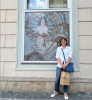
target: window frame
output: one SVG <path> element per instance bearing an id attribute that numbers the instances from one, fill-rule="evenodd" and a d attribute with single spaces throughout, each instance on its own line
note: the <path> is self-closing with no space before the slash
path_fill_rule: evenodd
<path id="1" fill-rule="evenodd" d="M 23 33 L 22 33 L 25 28 L 21 25 L 23 25 L 23 18 L 22 18 L 24 14 L 24 8 L 23 4 L 24 4 L 23 0 L 17 0 L 17 9 L 18 7 L 17 12 L 17 43 L 16 58 L 16 68 L 14 69 L 19 70 L 56 70 L 56 62 L 54 63 L 40 63 L 42 62 L 37 63 L 33 62 L 35 63 L 31 62 L 33 63 L 26 63 L 24 62 L 23 64 L 22 60 L 23 61 L 22 55 L 23 45 L 22 47 L 23 39 Z M 70 41 L 71 41 L 72 38 L 72 42 L 71 46 L 73 49 L 73 59 L 75 71 L 79 71 L 79 55 L 78 57 L 79 53 L 79 49 L 78 38 L 78 1 L 75 0 L 71 1 L 73 0 L 68 0 L 72 2 L 69 3 L 72 5 L 72 8 L 70 8 L 72 16 L 70 18 L 73 20 L 70 20 L 71 25 L 70 30 L 73 32 L 71 33 L 75 32 L 77 34 L 73 34 L 69 37 L 71 38 Z M 73 41 L 75 40 L 75 46 L 73 42 Z M 53 9 L 51 8 L 50 8 L 51 10 Z M 77 36 L 76 37 L 76 38 L 73 37 Z M 77 18 L 76 16 L 77 14 Z M 75 16 L 75 20 L 74 18 Z"/>
<path id="2" fill-rule="evenodd" d="M 70 1 L 72 0 L 67 0 L 68 6 L 67 8 L 48 8 L 49 6 L 49 0 L 45 0 L 46 5 L 47 5 L 45 9 L 27 9 L 27 0 L 22 0 L 24 1 L 23 6 L 24 4 L 23 14 L 22 18 L 23 22 L 24 22 L 22 27 L 23 27 L 22 31 L 23 29 L 22 34 L 23 32 L 22 36 L 23 34 L 22 43 L 22 54 L 20 55 L 22 55 L 21 59 L 21 63 L 57 63 L 57 61 L 24 61 L 24 41 L 25 27 L 25 13 L 30 12 L 28 13 L 33 12 L 41 12 L 54 11 L 68 11 L 69 13 L 69 23 L 70 27 L 69 31 L 70 29 L 69 35 L 70 33 L 70 45 L 72 48 L 72 26 L 71 28 L 72 24 L 72 16 L 71 18 L 72 14 L 72 9 L 71 11 L 72 6 L 70 9 L 70 4 L 71 6 Z M 72 59 L 72 61 L 73 61 L 73 60 Z"/>
<path id="3" fill-rule="evenodd" d="M 49 8 L 49 0 L 45 0 L 45 9 L 59 9 L 59 8 Z M 70 8 L 70 2 L 71 0 L 67 0 L 67 8 L 62 8 L 62 9 L 67 9 L 67 8 Z M 27 0 L 25 1 L 25 0 L 23 0 L 25 4 L 24 8 L 27 9 Z M 42 8 L 41 10 L 44 9 Z M 61 8 L 60 8 L 61 9 Z"/>

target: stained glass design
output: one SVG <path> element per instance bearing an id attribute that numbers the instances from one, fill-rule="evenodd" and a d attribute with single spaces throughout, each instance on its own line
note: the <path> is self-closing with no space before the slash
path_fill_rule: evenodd
<path id="1" fill-rule="evenodd" d="M 45 7 L 45 0 L 27 0 L 27 8 L 30 9 L 44 9 Z"/>
<path id="2" fill-rule="evenodd" d="M 56 56 L 55 58 L 56 52 L 56 50 L 59 45 L 60 47 L 60 38 L 62 37 L 66 37 L 68 40 L 68 45 L 70 45 L 70 41 L 69 28 L 69 13 L 68 11 L 62 12 L 64 11 L 52 11 L 48 12 L 37 12 L 33 13 L 35 12 L 26 13 L 25 18 L 25 26 L 24 43 L 24 61 L 56 61 Z"/>

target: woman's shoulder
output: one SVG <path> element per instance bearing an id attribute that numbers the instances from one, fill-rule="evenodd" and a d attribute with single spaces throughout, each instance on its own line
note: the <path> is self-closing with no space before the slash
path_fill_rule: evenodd
<path id="1" fill-rule="evenodd" d="M 68 46 L 66 47 L 70 50 L 72 50 L 72 47 Z"/>
<path id="2" fill-rule="evenodd" d="M 60 50 L 61 48 L 61 46 L 57 47 L 57 50 Z"/>

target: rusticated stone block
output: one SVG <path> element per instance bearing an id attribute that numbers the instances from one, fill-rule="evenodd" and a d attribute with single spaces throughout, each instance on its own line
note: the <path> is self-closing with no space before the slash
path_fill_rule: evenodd
<path id="1" fill-rule="evenodd" d="M 45 92 L 49 93 L 53 93 L 55 85 L 55 82 L 45 82 Z"/>
<path id="2" fill-rule="evenodd" d="M 21 92 L 35 92 L 44 93 L 45 91 L 45 83 L 43 82 L 21 82 Z"/>
<path id="3" fill-rule="evenodd" d="M 3 80 L 0 84 L 1 85 L 1 89 L 0 90 L 3 91 L 7 91 L 16 92 L 20 92 L 20 82 L 3 82 Z"/>

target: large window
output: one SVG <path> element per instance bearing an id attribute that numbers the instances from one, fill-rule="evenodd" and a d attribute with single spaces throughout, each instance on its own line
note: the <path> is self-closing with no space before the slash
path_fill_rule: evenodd
<path id="1" fill-rule="evenodd" d="M 71 12 L 70 9 L 70 2 L 67 0 L 26 0 L 24 4 L 25 4 L 24 15 L 25 16 L 24 19 L 25 20 L 23 28 L 24 26 L 25 28 L 23 34 L 24 38 L 23 39 L 23 52 L 22 56 L 23 61 L 21 62 L 28 63 L 56 63 L 56 59 L 55 54 L 56 56 L 56 50 L 59 45 L 60 47 L 60 43 L 59 42 L 61 37 L 66 37 L 68 41 L 68 45 L 70 46 L 71 45 L 70 40 L 70 34 L 72 33 L 70 29 L 70 27 L 72 23 L 70 23 Z"/>
<path id="2" fill-rule="evenodd" d="M 17 38 L 16 63 L 16 70 L 56 70 L 56 66 L 57 62 L 55 58 L 56 49 L 59 45 L 59 39 L 63 36 L 67 38 L 68 40 L 68 45 L 72 47 L 73 49 L 73 59 L 74 67 L 75 71 L 79 71 L 79 55 L 78 34 L 78 0 L 17 0 L 18 4 L 17 13 Z"/>

